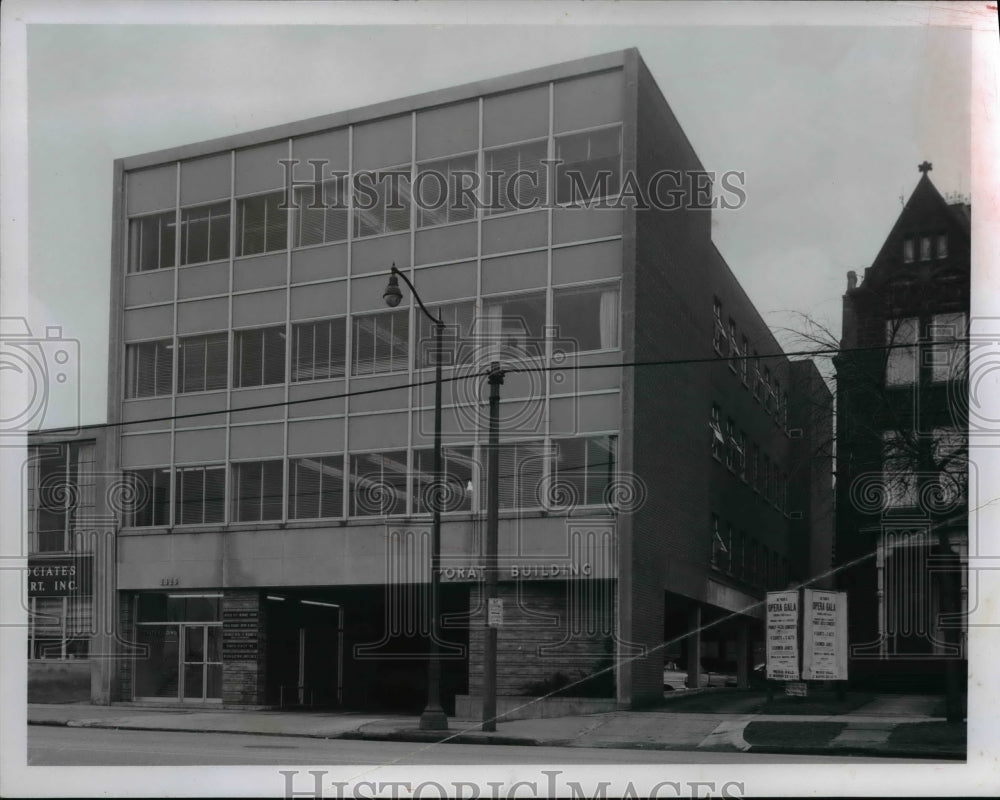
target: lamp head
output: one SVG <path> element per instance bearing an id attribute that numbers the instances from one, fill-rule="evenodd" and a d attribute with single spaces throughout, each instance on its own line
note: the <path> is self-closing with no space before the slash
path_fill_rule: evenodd
<path id="1" fill-rule="evenodd" d="M 384 300 L 387 306 L 394 308 L 398 306 L 402 299 L 402 293 L 399 287 L 397 275 L 394 273 L 389 276 L 389 281 L 383 295 Z"/>

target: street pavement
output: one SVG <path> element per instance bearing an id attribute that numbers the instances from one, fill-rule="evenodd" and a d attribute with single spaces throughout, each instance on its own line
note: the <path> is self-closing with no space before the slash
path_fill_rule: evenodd
<path id="1" fill-rule="evenodd" d="M 944 719 L 932 716 L 941 699 L 918 695 L 876 695 L 871 701 L 848 714 L 824 715 L 686 713 L 670 710 L 669 702 L 654 710 L 622 711 L 576 716 L 498 721 L 495 732 L 483 732 L 477 720 L 449 719 L 449 731 L 436 732 L 420 731 L 418 717 L 334 711 L 290 711 L 160 708 L 127 704 L 100 706 L 85 704 L 28 704 L 28 724 L 94 728 L 248 734 L 358 740 L 627 749 L 911 757 L 965 760 L 965 747 L 951 737 L 935 746 L 898 744 L 916 737 L 892 735 L 902 726 L 933 722 L 944 725 Z"/>

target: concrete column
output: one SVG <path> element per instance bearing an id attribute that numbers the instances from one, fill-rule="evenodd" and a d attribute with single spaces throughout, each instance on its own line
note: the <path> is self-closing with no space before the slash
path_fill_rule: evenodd
<path id="1" fill-rule="evenodd" d="M 737 619 L 737 687 L 740 689 L 749 689 L 748 651 L 749 643 L 749 622 L 746 618 L 741 617 Z"/>
<path id="2" fill-rule="evenodd" d="M 689 609 L 688 620 L 689 635 L 686 640 L 688 652 L 687 665 L 687 683 L 690 688 L 698 688 L 700 684 L 701 625 L 702 627 L 700 604 L 694 602 Z"/>

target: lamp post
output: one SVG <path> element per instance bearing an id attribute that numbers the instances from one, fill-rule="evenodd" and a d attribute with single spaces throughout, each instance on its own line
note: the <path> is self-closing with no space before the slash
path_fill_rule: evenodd
<path id="1" fill-rule="evenodd" d="M 435 335 L 435 393 L 433 466 L 435 489 L 432 508 L 431 599 L 430 605 L 429 648 L 427 700 L 420 719 L 420 730 L 448 730 L 448 721 L 440 701 L 441 665 L 439 637 L 441 530 L 441 507 L 445 489 L 442 478 L 442 438 L 441 434 L 442 402 L 442 337 L 444 324 L 439 315 L 437 319 L 428 311 L 410 280 L 393 263 L 388 284 L 382 296 L 388 306 L 395 309 L 403 299 L 397 278 L 402 278 L 411 291 L 421 310 L 434 325 Z"/>

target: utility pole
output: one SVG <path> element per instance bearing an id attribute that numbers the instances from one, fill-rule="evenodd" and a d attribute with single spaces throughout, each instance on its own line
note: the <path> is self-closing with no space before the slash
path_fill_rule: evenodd
<path id="1" fill-rule="evenodd" d="M 491 606 L 497 603 L 498 585 L 498 521 L 499 499 L 499 411 L 500 387 L 504 381 L 504 374 L 498 361 L 490 364 L 489 381 L 489 419 L 487 489 L 487 515 L 485 545 L 485 568 L 486 578 L 484 611 L 486 620 L 484 658 L 483 700 L 481 730 L 492 732 L 496 730 L 497 678 L 497 639 L 498 629 L 491 619 Z"/>

